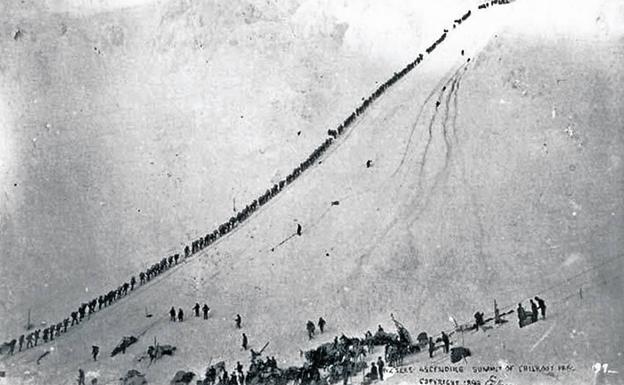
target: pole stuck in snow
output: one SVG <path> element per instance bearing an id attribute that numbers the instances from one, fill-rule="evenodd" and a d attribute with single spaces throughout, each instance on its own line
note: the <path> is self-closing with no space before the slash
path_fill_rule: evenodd
<path id="1" fill-rule="evenodd" d="M 581 301 L 583 298 L 583 290 L 581 286 L 579 289 L 579 294 Z"/>

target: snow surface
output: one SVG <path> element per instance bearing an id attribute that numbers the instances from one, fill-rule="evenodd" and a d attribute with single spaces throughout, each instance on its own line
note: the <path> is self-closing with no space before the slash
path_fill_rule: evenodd
<path id="1" fill-rule="evenodd" d="M 477 12 L 416 69 L 375 103 L 321 161 L 230 236 L 49 344 L 0 361 L 7 374 L 0 384 L 72 384 L 80 367 L 101 384 L 112 383 L 133 367 L 145 373 L 150 383 L 165 384 L 182 368 L 202 374 L 210 361 L 248 362 L 232 317 L 240 312 L 252 348 L 271 341 L 267 352 L 285 364 L 301 364 L 299 352 L 342 333 L 360 336 L 380 323 L 390 330 L 389 313 L 394 313 L 413 334 L 451 329 L 450 316 L 468 322 L 476 310 L 491 311 L 493 298 L 508 308 L 540 291 L 549 304 L 549 319 L 521 330 L 512 322 L 497 329 L 464 335 L 465 343 L 474 353 L 469 365 L 498 363 L 573 363 L 577 371 L 558 377 L 539 375 L 508 377 L 508 383 L 592 383 L 594 362 L 605 362 L 624 373 L 622 283 L 622 149 L 622 37 L 606 30 L 596 14 L 582 8 L 579 18 L 597 21 L 579 33 L 539 34 L 520 17 L 534 1 Z M 414 34 L 414 44 L 389 61 L 380 60 L 385 51 L 362 43 L 337 10 L 320 11 L 315 23 L 307 16 L 315 4 L 208 3 L 173 1 L 86 15 L 69 13 L 15 11 L 3 25 L 1 119 L 3 129 L 2 268 L 0 323 L 3 340 L 21 333 L 29 307 L 35 323 L 60 320 L 82 301 L 115 285 L 231 216 L 233 203 L 241 207 L 294 167 L 378 85 L 425 48 L 465 7 L 458 6 L 438 29 Z M 178 346 L 176 354 L 150 366 L 134 361 L 155 339 Z M 170 323 L 166 313 L 171 306 L 183 307 L 188 316 L 196 301 L 212 306 L 212 319 Z M 304 322 L 322 316 L 329 322 L 326 335 L 308 343 Z M 125 356 L 107 357 L 122 335 L 142 335 Z M 394 375 L 390 382 L 416 383 L 421 376 Z M 92 344 L 102 346 L 101 360 L 91 363 L 89 353 Z M 294 229 L 301 222 L 304 233 L 276 248 Z M 432 362 L 422 355 L 410 357 L 418 365 Z M 35 360 L 52 346 L 54 350 L 37 366 Z M 12 36 L 17 26 L 25 32 L 17 41 Z"/>

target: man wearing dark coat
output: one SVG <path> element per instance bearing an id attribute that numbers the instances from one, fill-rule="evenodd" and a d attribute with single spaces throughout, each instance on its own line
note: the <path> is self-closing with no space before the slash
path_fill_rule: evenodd
<path id="1" fill-rule="evenodd" d="M 538 319 L 538 315 L 539 311 L 538 307 L 532 299 L 530 300 L 531 308 L 531 321 L 532 323 L 537 321 Z"/>
<path id="2" fill-rule="evenodd" d="M 526 316 L 526 313 L 521 303 L 519 303 L 517 309 L 517 314 L 519 322 L 519 327 L 522 328 L 523 326 L 523 322 Z"/>
<path id="3" fill-rule="evenodd" d="M 306 327 L 310 341 L 312 339 L 314 335 L 315 329 L 314 323 L 312 321 L 308 321 L 306 325 Z"/>
<path id="4" fill-rule="evenodd" d="M 369 378 L 372 380 L 377 380 L 378 378 L 378 370 L 376 365 L 374 361 L 372 364 L 371 362 L 371 369 L 369 374 Z"/>
<path id="5" fill-rule="evenodd" d="M 242 346 L 244 350 L 247 350 L 248 348 L 248 339 L 245 333 L 243 333 L 242 336 Z"/>
<path id="6" fill-rule="evenodd" d="M 318 324 L 320 332 L 322 333 L 324 332 L 324 328 L 326 324 L 326 322 L 321 316 L 318 321 Z"/>
<path id="7" fill-rule="evenodd" d="M 435 344 L 432 337 L 429 337 L 428 347 L 429 353 L 429 357 L 432 358 L 435 350 Z"/>
<path id="8" fill-rule="evenodd" d="M 379 356 L 377 362 L 377 366 L 379 374 L 379 378 L 382 382 L 384 378 L 384 361 L 383 361 L 381 356 Z"/>
<path id="9" fill-rule="evenodd" d="M 240 329 L 241 327 L 242 318 L 241 318 L 240 314 L 237 314 L 235 318 L 235 322 L 236 328 Z"/>

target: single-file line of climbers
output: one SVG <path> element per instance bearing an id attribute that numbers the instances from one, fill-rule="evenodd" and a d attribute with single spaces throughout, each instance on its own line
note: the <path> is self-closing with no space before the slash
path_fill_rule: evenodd
<path id="1" fill-rule="evenodd" d="M 138 278 L 134 276 L 114 289 L 83 303 L 65 318 L 42 329 L 38 329 L 3 344 L 12 352 L 18 343 L 18 351 L 34 347 L 41 343 L 51 342 L 62 334 L 67 333 L 70 328 L 90 318 L 92 314 L 96 313 L 131 294 L 139 286 L 145 285 L 158 276 L 176 266 L 183 260 L 190 258 L 223 237 L 227 235 L 294 181 L 316 162 L 341 135 L 367 110 L 370 105 L 399 80 L 405 76 L 423 61 L 424 57 L 421 52 L 416 58 L 382 84 L 351 113 L 338 127 L 327 131 L 328 136 L 323 143 L 319 146 L 285 178 L 273 185 L 257 198 L 248 204 L 240 211 L 212 231 L 193 240 L 190 245 L 186 245 L 181 253 L 176 253 L 163 258 L 138 274 Z M 426 49 L 426 54 L 431 54 L 446 38 L 448 31 L 445 29 L 442 35 Z M 470 10 L 453 22 L 453 29 L 471 16 Z M 492 0 L 487 5 L 508 4 L 510 0 Z"/>

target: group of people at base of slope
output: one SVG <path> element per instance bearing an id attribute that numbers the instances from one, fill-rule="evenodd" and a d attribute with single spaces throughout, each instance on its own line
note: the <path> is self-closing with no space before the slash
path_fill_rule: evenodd
<path id="1" fill-rule="evenodd" d="M 200 310 L 203 315 L 203 319 L 206 320 L 209 318 L 210 308 L 205 302 L 202 307 L 198 302 L 192 308 L 195 317 L 200 317 Z M 169 312 L 170 320 L 172 322 L 184 322 L 184 312 L 182 308 L 179 308 L 177 313 L 175 307 L 172 306 Z"/>
<path id="2" fill-rule="evenodd" d="M 543 319 L 545 319 L 546 313 L 546 303 L 542 298 L 535 296 L 535 302 L 530 298 L 531 311 L 527 312 L 522 305 L 520 302 L 516 310 L 519 327 L 521 328 L 531 323 L 537 322 L 539 314 L 541 313 Z M 484 313 L 480 312 L 475 312 L 474 317 L 475 321 L 474 325 L 474 329 L 478 330 L 481 326 L 485 325 Z M 494 316 L 494 320 L 496 324 L 500 324 L 508 322 L 502 319 L 500 312 L 495 301 Z"/>
<path id="3" fill-rule="evenodd" d="M 309 339 L 310 340 L 315 336 L 316 328 L 314 323 L 310 320 L 308 320 L 306 324 L 306 328 Z M 324 333 L 326 322 L 321 316 L 317 322 L 320 333 Z"/>
<path id="4" fill-rule="evenodd" d="M 217 366 L 213 365 L 207 368 L 205 380 L 198 382 L 207 385 L 243 385 L 256 376 L 285 376 L 294 375 L 293 379 L 303 384 L 317 384 L 322 383 L 319 368 L 328 368 L 332 370 L 330 365 L 318 361 L 327 360 L 327 357 L 310 355 L 313 351 L 306 352 L 307 363 L 301 368 L 292 367 L 287 369 L 279 369 L 275 357 L 268 357 L 264 360 L 259 359 L 262 353 L 249 348 L 249 341 L 246 334 L 242 332 L 242 349 L 251 351 L 251 365 L 246 374 L 243 370 L 243 365 L 238 361 L 235 368 L 229 375 L 224 364 Z M 333 349 L 341 352 L 335 362 L 341 369 L 340 377 L 345 385 L 355 372 L 367 367 L 371 368 L 364 375 L 364 383 L 368 383 L 378 380 L 384 380 L 385 360 L 380 356 L 368 366 L 364 363 L 358 367 L 357 362 L 367 355 L 363 346 L 368 346 L 368 354 L 373 353 L 375 341 L 381 338 L 388 338 L 387 342 L 381 342 L 385 347 L 386 361 L 388 357 L 388 351 L 393 345 L 390 341 L 398 341 L 400 337 L 384 331 L 383 326 L 379 325 L 375 336 L 368 330 L 363 339 L 343 337 L 336 337 L 331 345 Z M 542 298 L 535 297 L 537 304 L 531 300 L 532 312 L 531 316 L 536 320 L 537 315 L 540 310 L 545 319 L 546 304 Z M 446 332 L 442 331 L 437 341 L 441 343 L 444 354 L 449 354 L 451 343 L 449 336 Z M 427 341 L 429 357 L 433 358 L 438 347 L 435 339 L 430 336 Z M 483 312 L 476 312 L 475 317 L 475 323 L 473 328 L 477 330 L 486 323 Z M 317 326 L 311 321 L 306 321 L 306 328 L 310 341 L 313 337 Z M 317 325 L 322 334 L 325 330 L 326 320 L 320 316 Z M 238 313 L 234 319 L 236 329 L 242 329 L 242 317 Z M 518 310 L 519 315 L 526 316 L 523 310 Z"/>
<path id="5" fill-rule="evenodd" d="M 380 380 L 383 381 L 384 379 L 384 374 L 385 364 L 381 357 L 378 357 L 377 361 L 372 361 L 370 371 L 364 376 L 370 381 Z"/>
<path id="6" fill-rule="evenodd" d="M 238 361 L 234 370 L 230 374 L 223 366 L 216 367 L 212 365 L 208 367 L 205 373 L 205 379 L 203 380 L 203 384 L 208 385 L 241 385 L 245 384 L 246 377 L 243 369 L 243 365 Z"/>
<path id="7" fill-rule="evenodd" d="M 531 323 L 537 322 L 539 313 L 541 313 L 543 320 L 546 316 L 546 304 L 544 300 L 537 296 L 534 296 L 535 302 L 531 298 L 530 300 L 531 312 L 527 312 L 522 305 L 522 303 L 519 303 L 517 309 L 518 323 L 520 328 L 521 328 L 527 325 L 527 320 L 530 319 Z"/>

